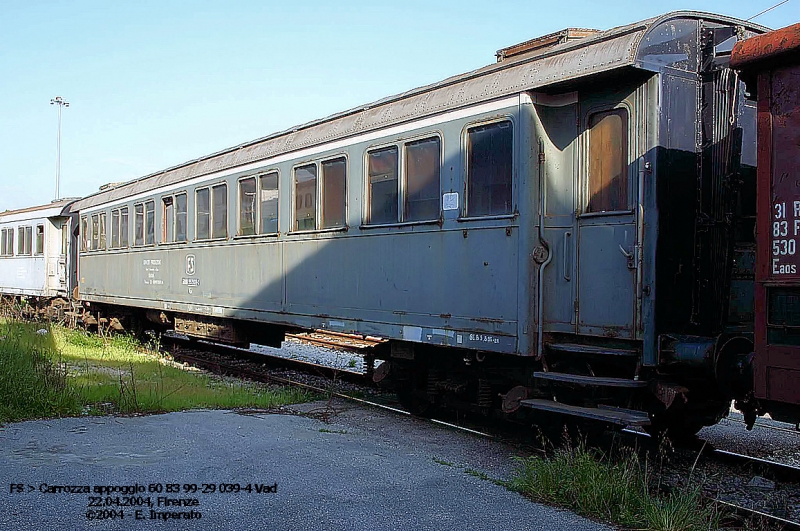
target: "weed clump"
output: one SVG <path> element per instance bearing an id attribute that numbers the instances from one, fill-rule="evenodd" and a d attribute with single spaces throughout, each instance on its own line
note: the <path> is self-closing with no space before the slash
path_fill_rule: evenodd
<path id="1" fill-rule="evenodd" d="M 8 323 L 0 322 L 0 422 L 7 422 L 33 418 L 74 415 L 80 412 L 79 400 L 75 392 L 68 386 L 66 369 L 57 354 L 50 328 L 37 325 L 16 323 L 12 326 Z"/>
<path id="2" fill-rule="evenodd" d="M 634 451 L 616 459 L 603 455 L 596 456 L 583 445 L 558 448 L 551 458 L 534 456 L 519 459 L 519 468 L 506 486 L 535 500 L 564 507 L 586 516 L 612 522 L 638 530 L 669 531 L 687 531 L 717 529 L 720 517 L 716 507 L 704 504 L 699 487 L 665 493 L 660 491 L 646 460 L 643 464 Z"/>

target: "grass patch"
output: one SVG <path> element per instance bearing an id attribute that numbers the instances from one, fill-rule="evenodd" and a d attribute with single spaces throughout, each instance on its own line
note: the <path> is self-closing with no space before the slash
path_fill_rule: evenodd
<path id="1" fill-rule="evenodd" d="M 312 400 L 315 396 L 305 390 L 272 386 L 229 378 L 221 378 L 174 364 L 156 349 L 145 347 L 132 337 L 124 336 L 103 337 L 58 326 L 47 327 L 37 324 L 6 321 L 0 323 L 0 337 L 6 336 L 0 343 L 0 422 L 55 416 L 113 413 L 156 413 L 198 408 L 268 408 Z M 48 333 L 36 334 L 40 328 L 46 328 Z"/>
<path id="2" fill-rule="evenodd" d="M 59 361 L 58 351 L 54 344 L 48 327 L 36 326 L 18 326 L 11 323 L 0 321 L 0 422 L 16 421 L 31 418 L 74 415 L 80 413 L 81 405 L 79 397 L 67 383 L 67 373 L 65 367 Z M 37 333 L 41 329 L 45 333 Z"/>
<path id="3" fill-rule="evenodd" d="M 596 456 L 582 446 L 557 449 L 551 458 L 535 456 L 519 459 L 519 468 L 506 486 L 538 501 L 567 508 L 585 516 L 615 523 L 632 529 L 660 531 L 687 531 L 717 529 L 721 516 L 716 507 L 704 504 L 699 488 L 679 490 L 666 494 L 660 492 L 646 463 L 642 464 L 634 452 L 615 460 L 605 456 Z"/>

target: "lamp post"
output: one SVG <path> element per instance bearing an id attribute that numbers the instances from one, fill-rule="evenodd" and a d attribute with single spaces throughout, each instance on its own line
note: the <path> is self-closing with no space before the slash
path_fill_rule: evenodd
<path id="1" fill-rule="evenodd" d="M 60 174 L 60 162 L 61 140 L 61 113 L 63 107 L 69 107 L 69 102 L 65 101 L 61 96 L 57 96 L 51 100 L 49 104 L 58 106 L 58 121 L 57 144 L 56 182 L 55 193 L 55 201 L 60 198 L 59 188 Z"/>

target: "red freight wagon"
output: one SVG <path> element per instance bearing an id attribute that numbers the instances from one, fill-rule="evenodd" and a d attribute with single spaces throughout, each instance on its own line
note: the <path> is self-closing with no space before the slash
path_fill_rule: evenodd
<path id="1" fill-rule="evenodd" d="M 800 23 L 742 41 L 733 46 L 730 65 L 741 71 L 749 92 L 756 95 L 758 112 L 757 207 L 757 260 L 755 293 L 756 317 L 755 327 L 754 394 L 762 410 L 769 410 L 775 418 L 796 422 L 796 415 L 791 414 L 800 402 Z"/>

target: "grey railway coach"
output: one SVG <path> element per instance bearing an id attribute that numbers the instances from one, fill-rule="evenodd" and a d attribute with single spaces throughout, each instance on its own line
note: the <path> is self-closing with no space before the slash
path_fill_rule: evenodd
<path id="1" fill-rule="evenodd" d="M 752 350 L 752 277 L 754 197 L 755 110 L 727 61 L 733 44 L 767 28 L 719 15 L 678 12 L 605 31 L 570 29 L 501 50 L 489 66 L 195 160 L 88 196 L 72 205 L 80 217 L 79 297 L 99 312 L 144 312 L 150 320 L 190 335 L 240 343 L 277 343 L 289 327 L 369 334 L 387 339 L 375 355 L 391 360 L 375 376 L 393 380 L 403 401 L 419 410 L 444 401 L 484 412 L 545 409 L 623 424 L 653 424 L 691 431 L 715 421 L 727 408 L 743 357 Z"/>
<path id="2" fill-rule="evenodd" d="M 10 211 L 0 212 L 0 295 L 13 298 L 24 297 L 48 301 L 53 298 L 60 297 L 65 300 L 71 295 L 75 275 L 68 272 L 75 267 L 76 256 L 72 253 L 70 227 L 70 206 L 75 199 L 64 199 L 40 206 Z"/>

